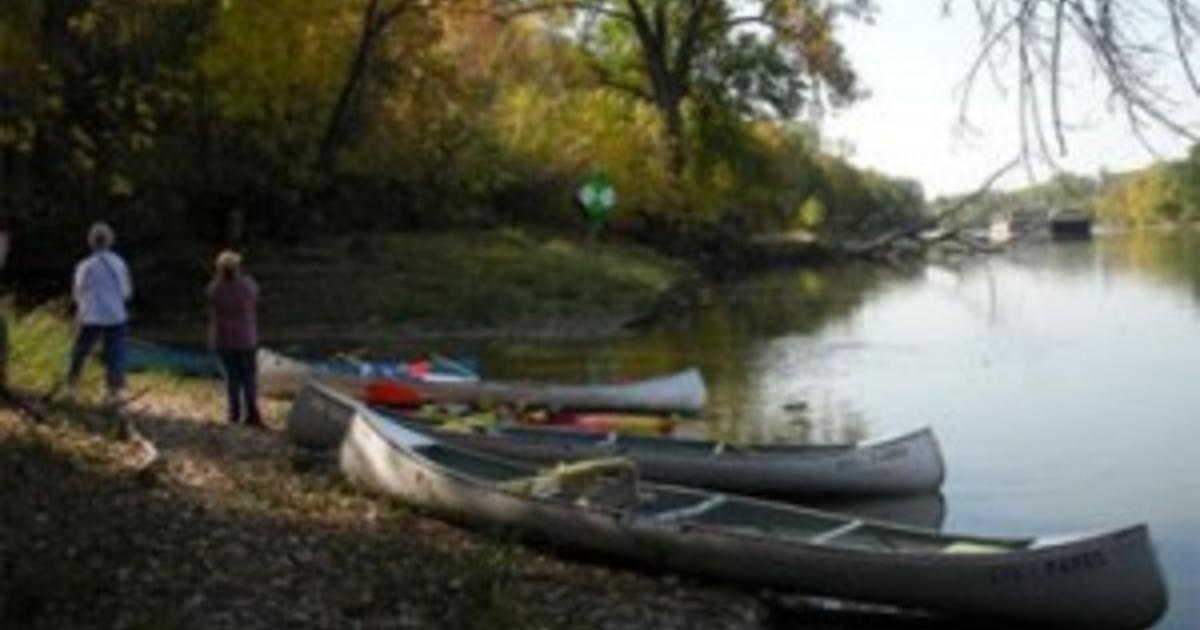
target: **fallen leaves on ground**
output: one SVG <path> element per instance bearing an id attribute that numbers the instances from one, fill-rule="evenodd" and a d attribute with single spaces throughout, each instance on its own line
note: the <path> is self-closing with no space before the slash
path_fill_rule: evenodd
<path id="1" fill-rule="evenodd" d="M 354 488 L 326 468 L 298 468 L 281 430 L 287 403 L 267 403 L 268 430 L 223 424 L 220 391 L 213 384 L 199 383 L 141 396 L 126 412 L 158 453 L 149 467 L 143 445 L 113 438 L 103 415 L 83 408 L 51 410 L 49 422 L 34 423 L 7 409 L 0 410 L 0 617 L 6 627 L 147 629 L 368 628 L 564 628 L 696 630 L 758 627 L 763 616 L 757 599 L 739 591 L 571 560 L 427 517 L 395 502 Z"/>

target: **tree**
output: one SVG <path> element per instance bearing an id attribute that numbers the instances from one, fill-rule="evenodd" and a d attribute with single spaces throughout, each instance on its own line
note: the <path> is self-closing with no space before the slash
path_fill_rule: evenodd
<path id="1" fill-rule="evenodd" d="M 869 0 L 838 2 L 814 0 L 493 0 L 494 10 L 507 17 L 537 13 L 559 18 L 558 28 L 574 37 L 593 60 L 593 65 L 607 84 L 652 102 L 663 119 L 670 150 L 672 172 L 682 173 L 686 164 L 684 103 L 689 99 L 707 98 L 727 103 L 745 111 L 791 117 L 803 103 L 842 105 L 860 96 L 857 79 L 833 33 L 836 20 L 843 15 L 868 16 L 873 8 Z"/>
<path id="2" fill-rule="evenodd" d="M 429 12 L 428 3 L 417 0 L 398 0 L 389 4 L 384 0 L 368 0 L 363 10 L 358 43 L 334 105 L 329 115 L 317 150 L 316 171 L 318 176 L 329 177 L 337 151 L 342 143 L 354 100 L 360 92 L 375 50 L 385 36 L 388 29 L 405 13 L 411 11 Z"/>
<path id="3" fill-rule="evenodd" d="M 964 113 L 969 107 L 972 89 L 986 73 L 996 73 L 1015 58 L 1014 81 L 1018 90 L 1023 154 L 1028 160 L 1034 153 L 1052 162 L 1055 155 L 1066 155 L 1068 147 L 1067 131 L 1075 121 L 1068 120 L 1062 94 L 1065 86 L 1097 75 L 1108 86 L 1110 107 L 1121 111 L 1133 133 L 1149 147 L 1144 132 L 1156 126 L 1195 141 L 1196 131 L 1182 120 L 1176 105 L 1200 97 L 1200 84 L 1190 58 L 1200 32 L 1200 14 L 1192 0 L 972 0 L 982 31 L 980 48 L 967 78 L 963 99 Z M 1164 73 L 1179 72 L 1186 78 L 1187 93 L 1179 94 L 1164 85 Z M 955 0 L 943 0 L 944 11 L 949 12 L 956 4 Z"/>
<path id="4" fill-rule="evenodd" d="M 1187 158 L 1174 165 L 1173 172 L 1179 188 L 1182 207 L 1186 218 L 1193 219 L 1200 217 L 1200 144 L 1192 146 Z"/>

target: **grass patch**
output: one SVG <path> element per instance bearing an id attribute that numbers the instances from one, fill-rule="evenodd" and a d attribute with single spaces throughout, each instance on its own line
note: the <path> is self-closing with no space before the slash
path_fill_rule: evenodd
<path id="1" fill-rule="evenodd" d="M 506 230 L 497 232 L 367 235 L 345 237 L 297 250 L 270 252 L 248 262 L 263 288 L 262 318 L 268 330 L 302 330 L 313 327 L 445 332 L 485 328 L 534 333 L 550 328 L 579 327 L 603 335 L 648 310 L 686 272 L 682 266 L 640 248 L 554 238 L 540 239 L 520 231 Z"/>

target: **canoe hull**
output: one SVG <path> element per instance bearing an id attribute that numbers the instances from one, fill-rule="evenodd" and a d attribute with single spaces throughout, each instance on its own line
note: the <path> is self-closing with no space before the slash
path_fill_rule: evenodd
<path id="1" fill-rule="evenodd" d="M 263 395 L 282 398 L 293 396 L 310 380 L 318 379 L 350 392 L 360 388 L 372 379 L 402 375 L 410 377 L 413 382 L 445 382 L 478 381 L 478 376 L 470 372 L 465 366 L 445 359 L 436 359 L 426 362 L 385 361 L 353 363 L 347 360 L 339 360 L 320 363 L 312 363 L 293 358 L 266 348 L 260 348 L 257 353 L 259 372 L 259 390 Z"/>
<path id="2" fill-rule="evenodd" d="M 717 503 L 726 517 L 670 519 L 641 509 L 613 509 L 515 493 L 426 459 L 421 449 L 440 448 L 470 459 L 469 451 L 458 451 L 391 423 L 352 401 L 342 401 L 341 411 L 349 410 L 337 456 L 341 469 L 355 482 L 450 518 L 477 525 L 498 526 L 613 558 L 711 579 L 840 598 L 1059 627 L 1146 628 L 1166 610 L 1166 591 L 1145 525 L 1072 540 L 1035 542 L 1027 548 L 994 553 L 947 553 L 946 545 L 952 537 L 877 523 L 851 522 L 836 546 L 818 541 L 820 534 L 807 535 L 806 527 L 844 522 L 847 517 L 764 501 L 719 495 L 670 485 L 641 484 L 638 495 L 656 496 L 655 503 Z M 884 543 L 889 535 L 904 539 L 905 549 L 897 552 Z M 1002 539 L 968 538 L 968 542 L 1003 545 Z M 295 414 L 289 423 L 327 422 Z M 483 458 L 474 463 L 500 466 L 502 461 Z"/>
<path id="3" fill-rule="evenodd" d="M 699 370 L 692 368 L 675 373 L 626 383 L 594 384 L 555 384 L 482 381 L 475 383 L 418 383 L 415 387 L 429 399 L 444 402 L 478 403 L 505 403 L 561 409 L 698 414 L 702 411 L 707 401 L 707 391 Z"/>
<path id="4" fill-rule="evenodd" d="M 813 446 L 722 449 L 719 443 L 696 440 L 624 436 L 586 436 L 550 429 L 528 429 L 506 428 L 484 433 L 443 431 L 423 427 L 416 430 L 434 431 L 438 440 L 499 456 L 544 464 L 616 456 L 628 457 L 637 463 L 642 477 L 660 482 L 750 494 L 786 497 L 899 495 L 936 492 L 945 478 L 944 460 L 932 429 L 926 428 L 888 439 L 847 446 Z"/>
<path id="5" fill-rule="evenodd" d="M 627 383 L 595 384 L 572 384 L 526 383 L 477 380 L 444 381 L 407 379 L 395 381 L 420 395 L 423 400 L 433 402 L 481 404 L 485 406 L 501 403 L 562 409 L 696 414 L 702 411 L 707 401 L 707 391 L 699 370 L 692 368 L 675 373 Z M 301 361 L 265 350 L 259 350 L 260 389 L 266 395 L 291 396 L 301 389 L 307 381 L 315 379 L 356 396 L 371 382 L 380 380 L 376 376 L 322 372 Z"/>

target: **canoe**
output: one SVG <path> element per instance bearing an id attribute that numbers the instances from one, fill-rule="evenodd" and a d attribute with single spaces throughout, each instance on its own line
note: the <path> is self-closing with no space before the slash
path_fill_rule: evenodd
<path id="1" fill-rule="evenodd" d="M 260 348 L 258 352 L 260 379 L 267 387 L 260 387 L 268 396 L 277 393 L 281 377 L 294 382 L 291 391 L 305 379 L 322 374 L 347 374 L 383 377 L 400 377 L 427 381 L 450 380 L 478 380 L 478 375 L 464 362 L 438 356 L 406 361 L 364 361 L 348 358 L 341 358 L 316 362 L 306 362 L 291 358 L 266 348 Z M 162 345 L 138 339 L 131 339 L 128 345 L 126 363 L 127 369 L 132 372 L 161 372 L 194 377 L 221 377 L 223 372 L 216 354 L 209 350 Z"/>
<path id="2" fill-rule="evenodd" d="M 946 516 L 946 499 L 939 491 L 930 493 L 874 496 L 864 497 L 842 497 L 834 496 L 805 499 L 802 504 L 805 507 L 878 521 L 885 521 L 930 530 L 940 530 L 943 526 Z"/>
<path id="3" fill-rule="evenodd" d="M 1147 526 L 1142 524 L 1096 533 L 1049 537 L 1005 538 L 948 534 L 763 500 L 638 480 L 636 465 L 624 458 L 589 460 L 546 471 L 448 444 L 426 434 L 411 431 L 332 389 L 315 385 L 296 400 L 289 417 L 289 434 L 333 436 L 338 467 L 355 482 L 446 518 L 489 529 L 498 527 L 529 537 L 645 567 L 760 588 L 924 610 L 971 618 L 987 618 L 1043 627 L 1146 628 L 1161 616 L 1167 605 L 1166 589 Z"/>
<path id="4" fill-rule="evenodd" d="M 368 403 L 398 406 L 415 406 L 427 403 L 465 403 L 487 408 L 502 404 L 525 408 L 535 407 L 562 410 L 618 412 L 696 414 L 704 409 L 708 392 L 698 369 L 692 368 L 670 374 L 624 383 L 570 384 L 488 381 L 434 382 L 395 378 L 332 378 L 322 375 L 320 379 L 356 396 L 361 395 Z"/>
<path id="5" fill-rule="evenodd" d="M 648 435 L 668 435 L 672 433 L 677 423 L 677 418 L 667 415 L 591 412 L 581 412 L 568 411 L 548 415 L 544 423 L 550 427 L 565 427 L 573 432 L 583 431 L 595 434 Z"/>
<path id="6" fill-rule="evenodd" d="M 671 434 L 677 423 L 677 417 L 665 415 L 577 412 L 572 411 L 552 413 L 539 409 L 521 411 L 509 408 L 475 409 L 468 406 L 456 405 L 435 405 L 422 405 L 415 409 L 399 409 L 390 405 L 376 405 L 377 409 L 389 415 L 401 413 L 406 419 L 456 432 L 485 431 L 497 426 L 508 425 L 546 428 L 550 430 L 576 432 L 589 432 L 604 435 L 612 434 L 661 436 Z"/>
<path id="7" fill-rule="evenodd" d="M 322 361 L 307 361 L 288 356 L 267 348 L 260 348 L 258 352 L 259 380 L 259 390 L 269 396 L 290 396 L 300 389 L 307 380 L 315 378 L 350 384 L 357 384 L 374 379 L 403 379 L 407 382 L 471 382 L 479 380 L 478 372 L 468 362 L 437 356 L 424 360 L 400 361 L 366 361 L 344 358 Z"/>
<path id="8" fill-rule="evenodd" d="M 164 372 L 183 376 L 206 377 L 216 377 L 221 375 L 221 368 L 216 355 L 207 350 L 203 350 L 162 345 L 138 339 L 130 339 L 127 346 L 126 367 L 130 372 Z"/>
<path id="9" fill-rule="evenodd" d="M 689 369 L 675 373 L 626 383 L 566 384 L 528 382 L 524 383 L 481 380 L 477 382 L 416 382 L 405 379 L 373 379 L 363 385 L 363 396 L 369 403 L 399 406 L 413 406 L 426 403 L 468 403 L 486 408 L 500 404 L 561 410 L 585 410 L 618 412 L 698 414 L 705 407 L 707 392 L 698 369 Z"/>
<path id="10" fill-rule="evenodd" d="M 597 433 L 547 427 L 496 426 L 475 431 L 440 430 L 383 410 L 385 416 L 414 430 L 433 432 L 438 441 L 503 457 L 543 464 L 618 456 L 634 460 L 642 477 L 650 480 L 748 494 L 794 498 L 826 495 L 857 496 L 916 494 L 937 491 L 945 477 L 944 461 L 934 432 L 927 427 L 891 437 L 858 443 L 831 445 L 766 445 L 736 446 L 708 440 Z"/>

